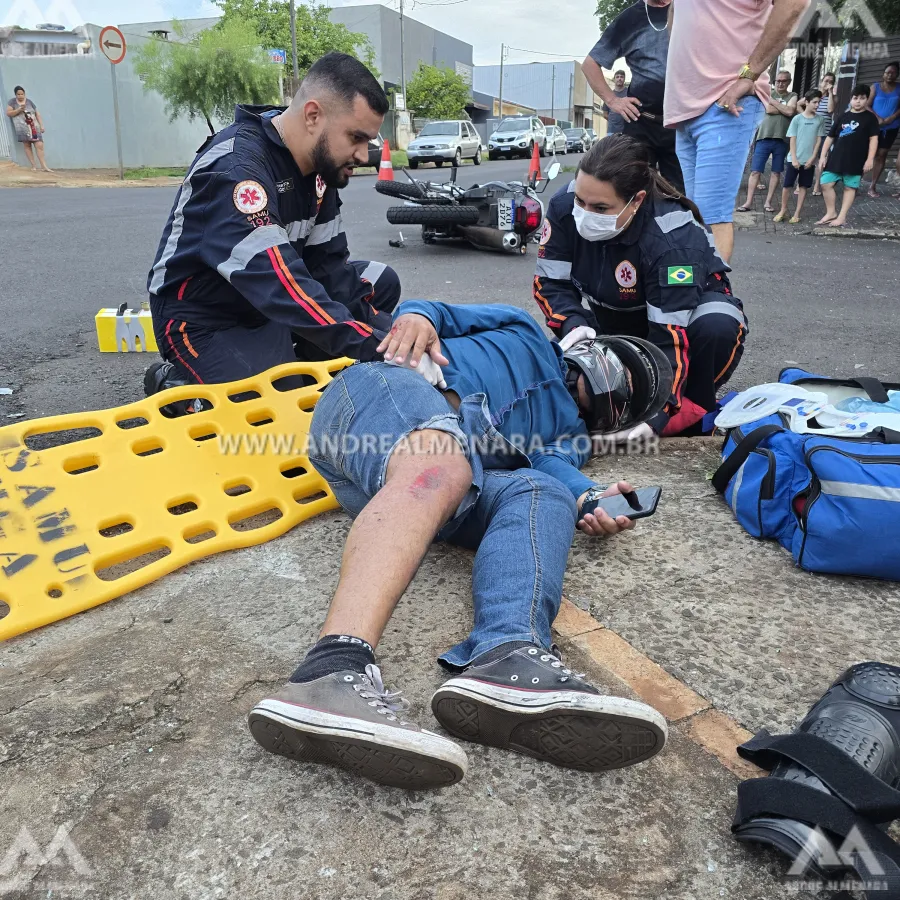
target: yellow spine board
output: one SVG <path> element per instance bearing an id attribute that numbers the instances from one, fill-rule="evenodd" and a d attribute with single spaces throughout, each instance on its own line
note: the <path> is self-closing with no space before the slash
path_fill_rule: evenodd
<path id="1" fill-rule="evenodd" d="M 0 641 L 117 598 L 197 559 L 226 550 L 255 545 L 281 535 L 301 521 L 338 506 L 326 483 L 311 466 L 306 455 L 309 427 L 316 400 L 333 375 L 353 361 L 345 359 L 316 363 L 292 363 L 237 383 L 176 388 L 121 408 L 26 421 L 0 428 Z M 212 409 L 174 419 L 165 418 L 158 410 L 170 402 L 201 397 Z M 315 377 L 314 385 L 282 391 L 272 383 L 296 373 Z"/>

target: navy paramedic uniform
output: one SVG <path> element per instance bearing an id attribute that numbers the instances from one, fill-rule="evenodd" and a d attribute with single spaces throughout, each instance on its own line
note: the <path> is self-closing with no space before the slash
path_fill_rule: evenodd
<path id="1" fill-rule="evenodd" d="M 727 382 L 741 358 L 748 327 L 741 301 L 733 295 L 727 273 L 732 271 L 716 251 L 712 235 L 696 221 L 691 212 L 674 201 L 644 201 L 628 229 L 610 241 L 587 242 L 577 232 L 573 215 L 575 181 L 552 197 L 545 222 L 533 286 L 534 298 L 559 339 L 578 326 L 588 325 L 600 335 L 624 334 L 648 339 L 665 351 L 673 367 L 675 385 L 666 408 L 650 423 L 657 433 L 678 434 L 696 425 L 705 413 L 715 409 L 717 388 Z"/>
<path id="2" fill-rule="evenodd" d="M 392 325 L 391 313 L 400 298 L 400 281 L 392 269 L 378 262 L 350 262 L 338 191 L 327 187 L 318 174 L 302 175 L 271 121 L 282 109 L 238 106 L 234 123 L 215 136 L 198 154 L 182 186 L 162 236 L 148 284 L 157 343 L 162 354 L 187 381 L 218 384 L 248 377 L 285 362 L 350 357 L 367 361 L 381 358 L 375 349 Z"/>

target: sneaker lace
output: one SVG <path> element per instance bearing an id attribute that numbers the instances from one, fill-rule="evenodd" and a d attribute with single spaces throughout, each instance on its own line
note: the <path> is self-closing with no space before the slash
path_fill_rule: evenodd
<path id="1" fill-rule="evenodd" d="M 379 667 L 374 664 L 368 664 L 365 669 L 365 673 L 360 675 L 361 681 L 353 685 L 355 691 L 373 707 L 377 713 L 384 715 L 391 721 L 399 721 L 399 715 L 407 711 L 410 705 L 408 700 L 402 697 L 400 691 L 389 691 L 385 688 Z"/>
<path id="2" fill-rule="evenodd" d="M 565 667 L 561 659 L 561 653 L 557 645 L 553 644 L 549 654 L 540 655 L 541 662 L 549 663 L 552 668 L 561 670 L 561 674 L 559 680 L 561 682 L 567 682 L 570 678 L 583 679 L 586 673 L 576 673 Z"/>

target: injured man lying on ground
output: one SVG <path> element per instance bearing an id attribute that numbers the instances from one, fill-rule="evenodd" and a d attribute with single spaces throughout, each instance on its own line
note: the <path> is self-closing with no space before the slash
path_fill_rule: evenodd
<path id="1" fill-rule="evenodd" d="M 665 719 L 649 705 L 604 695 L 563 664 L 550 633 L 561 603 L 564 571 L 576 527 L 588 535 L 604 538 L 635 527 L 630 517 L 612 518 L 597 506 L 604 497 L 631 492 L 631 485 L 598 486 L 579 471 L 591 456 L 591 431 L 615 433 L 654 416 L 668 399 L 672 377 L 670 364 L 654 346 L 634 337 L 588 340 L 563 352 L 527 313 L 510 306 L 457 306 L 409 300 L 398 309 L 394 327 L 381 346 L 386 361 L 353 364 L 332 381 L 317 404 L 309 434 L 309 459 L 354 521 L 346 542 L 339 583 L 318 640 L 282 690 L 257 704 L 249 716 L 250 732 L 265 749 L 303 762 L 334 764 L 383 784 L 413 789 L 451 785 L 465 776 L 468 758 L 459 744 L 405 719 L 408 702 L 385 687 L 374 651 L 391 615 L 433 541 L 443 541 L 475 551 L 473 578 L 474 624 L 469 636 L 439 658 L 450 676 L 430 700 L 435 719 L 455 738 L 516 752 L 574 769 L 599 772 L 641 762 L 661 751 L 667 735 Z"/>

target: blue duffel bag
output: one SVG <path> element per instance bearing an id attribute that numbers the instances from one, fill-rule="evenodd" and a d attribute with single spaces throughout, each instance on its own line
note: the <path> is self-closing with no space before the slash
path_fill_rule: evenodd
<path id="1" fill-rule="evenodd" d="M 858 437 L 838 438 L 791 432 L 787 417 L 777 413 L 730 430 L 722 449 L 723 463 L 712 478 L 713 485 L 731 507 L 739 523 L 754 537 L 776 540 L 791 552 L 797 565 L 809 571 L 900 580 L 900 432 L 880 427 Z M 887 390 L 900 390 L 900 385 L 885 385 L 872 378 L 828 379 L 792 367 L 781 372 L 780 381 L 827 393 L 833 398 L 866 394 L 874 402 L 887 403 Z"/>

